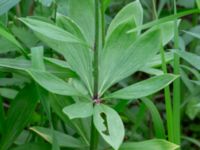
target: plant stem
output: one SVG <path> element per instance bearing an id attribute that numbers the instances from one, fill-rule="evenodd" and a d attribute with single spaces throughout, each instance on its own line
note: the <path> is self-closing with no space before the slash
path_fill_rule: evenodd
<path id="1" fill-rule="evenodd" d="M 157 11 L 156 10 L 156 0 L 152 0 L 153 8 L 153 15 L 154 19 L 158 19 Z"/>
<path id="2" fill-rule="evenodd" d="M 174 129 L 175 133 L 174 138 L 174 143 L 179 144 L 180 144 L 180 91 L 181 93 L 180 86 L 180 78 L 179 78 L 175 80 L 173 86 L 173 116 L 174 122 L 173 120 L 174 125 Z M 174 74 L 179 75 L 180 73 L 180 58 L 175 52 L 174 54 Z M 179 40 L 178 35 L 177 18 L 174 22 L 174 26 L 175 30 L 174 29 L 175 34 L 174 39 L 174 47 L 175 49 L 179 49 Z M 174 0 L 174 13 L 176 16 L 177 12 L 176 5 L 176 0 Z"/>
<path id="3" fill-rule="evenodd" d="M 99 55 L 98 57 L 99 53 L 98 55 L 99 51 L 98 53 L 99 49 L 99 4 L 98 0 L 95 0 L 95 36 L 94 51 L 94 67 L 93 65 L 94 71 L 94 95 L 93 95 L 95 100 L 96 99 L 98 98 L 98 73 L 99 75 L 98 70 L 98 59 Z"/>
<path id="4" fill-rule="evenodd" d="M 94 70 L 94 88 L 93 99 L 94 101 L 98 99 L 99 99 L 98 92 L 98 81 L 99 75 L 98 77 L 99 72 L 98 67 L 99 44 L 99 30 L 100 26 L 99 19 L 100 18 L 99 15 L 99 0 L 95 0 L 95 35 L 94 52 L 94 62 L 93 66 Z M 98 133 L 93 122 L 93 118 L 92 117 L 91 124 L 91 128 L 90 145 L 90 150 L 97 150 L 98 146 Z"/>
<path id="5" fill-rule="evenodd" d="M 173 122 L 173 117 L 172 106 L 171 102 L 170 87 L 168 86 L 164 88 L 165 103 L 166 107 L 167 124 L 168 138 L 169 141 L 173 142 L 174 140 Z M 164 49 L 162 45 L 161 46 L 160 51 L 161 55 L 162 65 L 162 69 L 165 75 L 166 74 L 168 73 L 167 71 L 167 67 L 165 58 Z"/>
<path id="6" fill-rule="evenodd" d="M 172 104 L 171 102 L 170 87 L 168 86 L 164 88 L 165 105 L 166 107 L 167 124 L 167 130 L 168 140 L 172 142 L 173 142 L 174 137 L 173 124 L 173 117 Z M 162 69 L 165 75 L 166 74 L 168 73 L 167 68 L 167 66 L 165 58 L 164 49 L 162 44 L 161 43 L 160 51 L 162 63 Z M 153 4 L 154 14 L 155 18 L 158 19 L 157 10 L 156 12 L 156 7 L 155 3 L 156 4 L 155 0 L 153 0 Z"/>
<path id="7" fill-rule="evenodd" d="M 104 46 L 105 40 L 105 17 L 104 13 L 105 9 L 103 3 L 104 0 L 101 0 L 101 25 L 102 23 L 101 28 L 102 36 L 101 34 L 102 38 L 102 48 Z"/>

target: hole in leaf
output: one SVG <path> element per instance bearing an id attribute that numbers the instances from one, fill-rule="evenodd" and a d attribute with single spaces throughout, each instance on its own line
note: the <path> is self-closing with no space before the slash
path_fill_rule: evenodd
<path id="1" fill-rule="evenodd" d="M 105 135 L 109 135 L 108 125 L 107 118 L 106 114 L 102 112 L 101 111 L 100 115 L 104 121 L 105 122 L 103 122 L 106 128 L 106 130 L 102 131 Z"/>

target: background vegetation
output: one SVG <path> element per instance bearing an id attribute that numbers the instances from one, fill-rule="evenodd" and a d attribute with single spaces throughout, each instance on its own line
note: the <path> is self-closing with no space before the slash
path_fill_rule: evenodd
<path id="1" fill-rule="evenodd" d="M 40 150 L 97 149 L 106 150 L 110 149 L 131 150 L 173 150 L 177 149 L 188 150 L 200 150 L 200 39 L 200 0 L 136 0 L 99 0 L 97 5 L 94 0 L 0 0 L 0 135 L 0 150 Z M 132 46 L 136 53 L 124 53 L 125 49 Z M 127 54 L 127 59 L 120 58 Z M 95 52 L 87 52 L 88 48 Z M 130 88 L 131 84 L 136 85 Z M 138 43 L 130 45 L 136 41 Z M 105 51 L 101 51 L 104 47 Z"/>

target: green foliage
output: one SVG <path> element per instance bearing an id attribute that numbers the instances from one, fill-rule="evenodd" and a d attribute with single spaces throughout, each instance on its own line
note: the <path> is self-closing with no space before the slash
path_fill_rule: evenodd
<path id="1" fill-rule="evenodd" d="M 154 150 L 177 150 L 182 143 L 181 148 L 194 150 L 192 143 L 198 147 L 199 143 L 195 138 L 199 139 L 199 127 L 194 128 L 195 122 L 199 121 L 200 73 L 199 30 L 199 1 L 196 0 L 197 9 L 194 0 L 187 2 L 183 0 L 174 1 L 174 5 L 164 0 L 155 1 L 137 0 L 56 0 L 1 0 L 0 6 L 0 63 L 0 150 L 24 150 L 28 149 L 49 150 L 71 149 L 96 150 L 112 149 L 117 150 L 141 150 L 145 149 Z M 181 118 L 186 126 L 179 132 Z M 190 138 L 184 135 L 181 143 L 181 131 L 183 135 L 192 133 Z M 172 89 L 170 83 L 175 83 Z M 170 14 L 174 8 L 174 15 Z M 171 104 L 172 94 L 174 99 Z M 192 14 L 192 17 L 184 17 Z"/>

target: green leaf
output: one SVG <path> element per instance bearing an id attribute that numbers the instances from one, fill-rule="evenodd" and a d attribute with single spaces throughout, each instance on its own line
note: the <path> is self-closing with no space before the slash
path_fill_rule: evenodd
<path id="1" fill-rule="evenodd" d="M 59 53 L 63 55 L 68 62 L 71 67 L 80 77 L 83 81 L 90 92 L 91 95 L 92 93 L 93 86 L 92 61 L 92 52 L 89 48 L 87 44 L 70 33 L 54 25 L 41 21 L 33 19 L 27 18 L 25 19 L 21 19 L 24 23 L 36 33 L 37 37 L 45 43 L 50 47 L 55 50 Z"/>
<path id="2" fill-rule="evenodd" d="M 132 22 L 132 26 L 128 27 L 130 28 L 133 27 L 131 28 L 142 25 L 143 19 L 143 10 L 141 5 L 139 1 L 140 0 L 137 0 L 129 4 L 122 8 L 112 21 L 110 25 L 109 26 L 107 33 L 107 37 L 110 36 L 110 35 L 116 28 L 125 23 L 127 24 L 128 22 Z M 128 30 L 127 28 L 126 30 Z M 125 42 L 124 40 L 123 42 Z"/>
<path id="3" fill-rule="evenodd" d="M 23 88 L 19 93 L 16 98 L 11 105 L 10 109 L 8 111 L 6 120 L 5 125 L 6 127 L 2 136 L 0 143 L 0 149 L 2 150 L 6 150 L 9 148 L 16 138 L 26 126 L 28 124 L 31 117 L 35 109 L 36 105 L 38 101 L 38 98 L 36 90 L 33 85 L 29 85 Z"/>
<path id="4" fill-rule="evenodd" d="M 78 38 L 84 41 L 86 41 L 86 40 L 80 28 L 73 20 L 66 16 L 59 14 L 58 13 L 56 20 L 56 24 L 60 27 L 72 34 Z"/>
<path id="5" fill-rule="evenodd" d="M 55 131 L 54 129 L 55 134 L 55 138 L 56 138 L 60 147 L 64 147 L 77 148 L 84 148 L 86 145 L 85 146 L 82 142 L 75 138 L 71 136 L 58 131 Z M 52 144 L 52 143 L 53 137 L 52 139 L 51 129 L 40 127 L 31 127 L 30 129 L 39 135 L 48 142 Z"/>
<path id="6" fill-rule="evenodd" d="M 158 31 L 153 31 L 145 33 L 135 41 L 128 49 L 116 49 L 110 48 L 106 51 L 105 51 L 100 60 L 100 64 L 99 85 L 99 95 L 101 95 L 112 85 L 125 78 L 129 76 L 140 69 L 149 61 L 154 57 L 159 50 L 160 46 L 160 32 Z M 115 42 L 115 40 L 112 41 Z M 120 45 L 119 42 L 118 45 Z"/>
<path id="7" fill-rule="evenodd" d="M 97 130 L 106 142 L 110 145 L 116 150 L 119 148 L 123 140 L 125 133 L 123 123 L 120 117 L 115 110 L 107 106 L 102 104 L 97 104 L 94 109 L 94 113 L 93 118 L 94 124 Z"/>
<path id="8" fill-rule="evenodd" d="M 158 25 L 169 21 L 174 21 L 172 20 L 176 19 L 189 15 L 193 14 L 197 14 L 200 13 L 200 10 L 198 9 L 192 9 L 190 10 L 185 11 L 175 14 L 177 15 L 173 15 L 165 17 L 162 18 L 154 21 L 149 22 L 141 26 L 139 26 L 136 28 L 129 30 L 128 33 L 134 32 L 138 30 L 142 30 L 147 29 L 154 26 L 154 25 Z"/>
<path id="9" fill-rule="evenodd" d="M 200 39 L 200 34 L 190 31 L 184 31 L 185 33 L 194 37 Z"/>
<path id="10" fill-rule="evenodd" d="M 80 26 L 82 32 L 86 39 L 88 44 L 91 46 L 93 46 L 94 41 L 95 25 L 95 19 L 94 21 L 95 15 L 94 4 L 94 0 L 69 0 L 69 5 L 68 3 L 69 8 L 68 12 L 68 16 L 78 24 L 78 26 Z"/>
<path id="11" fill-rule="evenodd" d="M 31 62 L 27 60 L 5 59 L 0 59 L 0 66 L 3 67 L 20 70 L 23 71 L 27 72 L 38 84 L 50 92 L 57 94 L 71 96 L 81 96 L 81 94 L 74 88 L 68 83 L 64 81 L 56 76 L 48 72 L 37 70 L 32 68 Z"/>
<path id="12" fill-rule="evenodd" d="M 26 143 L 28 144 L 24 144 L 19 146 L 15 148 L 10 149 L 12 150 L 28 150 L 26 149 L 31 150 L 50 150 L 50 145 L 45 143 Z"/>
<path id="13" fill-rule="evenodd" d="M 19 3 L 20 0 L 1 0 L 0 3 L 0 15 L 1 15 L 5 13 L 13 7 L 18 3 Z"/>
<path id="14" fill-rule="evenodd" d="M 120 150 L 146 150 L 148 147 L 148 150 L 176 150 L 179 146 L 176 145 L 167 141 L 158 139 L 152 139 L 154 140 L 150 140 L 141 142 L 135 142 L 125 143 L 121 146 Z"/>
<path id="15" fill-rule="evenodd" d="M 63 112 L 71 119 L 79 118 L 83 118 L 90 117 L 93 113 L 93 104 L 88 102 L 77 102 L 77 103 L 67 106 L 63 109 Z"/>
<path id="16" fill-rule="evenodd" d="M 16 40 L 14 36 L 7 31 L 1 26 L 0 27 L 0 36 L 4 37 L 6 39 L 20 49 L 22 53 L 26 55 L 27 57 L 27 53 L 23 48 L 20 43 Z M 11 1 L 13 0 L 9 0 L 7 1 Z"/>
<path id="17" fill-rule="evenodd" d="M 0 88 L 0 95 L 3 97 L 10 99 L 14 99 L 16 96 L 18 92 L 18 91 L 13 89 L 7 88 Z"/>
<path id="18" fill-rule="evenodd" d="M 199 70 L 200 70 L 200 62 L 199 64 L 200 60 L 200 56 L 197 55 L 189 52 L 184 51 L 180 51 L 176 50 L 175 52 L 181 57 L 193 66 Z"/>
<path id="19" fill-rule="evenodd" d="M 196 0 L 197 6 L 199 10 L 200 8 L 200 0 Z"/>
<path id="20" fill-rule="evenodd" d="M 167 75 L 162 75 L 153 77 L 149 79 L 139 82 L 124 88 L 115 92 L 110 94 L 103 99 L 106 99 L 114 98 L 119 99 L 135 99 L 144 97 L 154 93 L 162 89 L 174 81 L 177 77 L 177 76 L 170 74 L 165 74 Z"/>
<path id="21" fill-rule="evenodd" d="M 31 52 L 32 56 L 31 58 L 32 62 L 32 68 L 36 70 L 45 71 L 45 67 L 43 59 L 43 54 L 44 52 L 43 47 L 33 47 L 35 48 L 31 48 Z"/>
<path id="22" fill-rule="evenodd" d="M 27 71 L 32 78 L 41 86 L 50 92 L 54 93 L 55 94 L 71 96 L 73 95 L 74 96 L 80 96 L 80 93 L 76 92 L 78 91 L 74 89 L 69 83 L 65 82 L 61 79 L 55 76 L 50 73 L 46 72 L 41 72 L 29 69 L 28 71 L 27 69 Z"/>
<path id="23" fill-rule="evenodd" d="M 153 122 L 155 135 L 156 135 L 156 138 L 163 139 L 167 138 L 166 137 L 165 134 L 165 130 L 163 122 L 158 110 L 154 104 L 150 99 L 146 98 L 142 98 L 141 100 L 149 110 L 150 111 Z"/>

